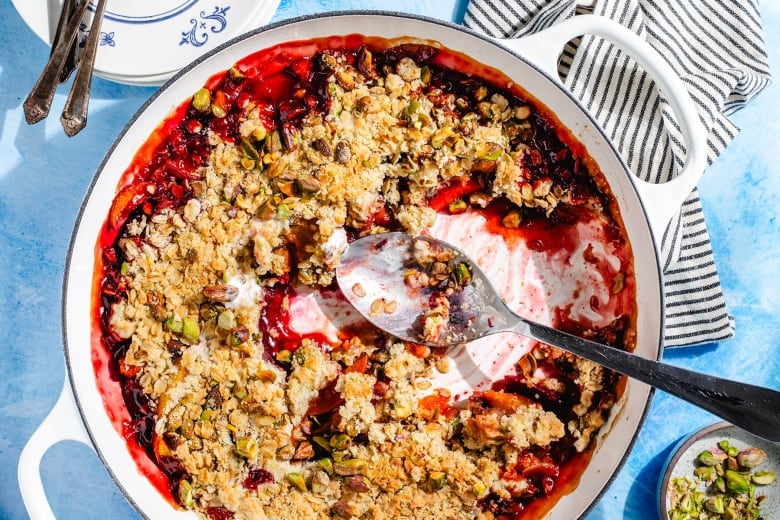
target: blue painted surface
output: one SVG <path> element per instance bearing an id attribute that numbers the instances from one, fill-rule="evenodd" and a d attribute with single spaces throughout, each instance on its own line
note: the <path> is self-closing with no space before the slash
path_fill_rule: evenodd
<path id="1" fill-rule="evenodd" d="M 56 401 L 64 376 L 60 321 L 61 284 L 70 233 L 86 189 L 98 165 L 120 129 L 155 89 L 120 85 L 98 78 L 94 79 L 89 125 L 72 140 L 64 136 L 56 116 L 34 126 L 25 124 L 20 105 L 48 56 L 48 48 L 31 33 L 8 0 L 0 0 L 0 97 L 0 483 L 0 519 L 27 518 L 16 482 L 17 463 L 22 447 Z M 737 338 L 724 343 L 667 351 L 666 361 L 687 367 L 780 389 L 780 275 L 780 226 L 776 218 L 780 207 L 780 170 L 777 157 L 780 149 L 780 85 L 774 84 L 733 118 L 743 131 L 706 174 L 699 188 L 728 305 L 737 322 Z M 681 437 L 717 418 L 657 391 L 646 422 L 623 469 L 590 514 L 587 520 L 640 519 L 654 518 L 656 482 L 670 450 Z M 90 518 L 137 519 L 139 515 L 129 506 L 89 448 L 75 443 L 62 443 L 49 450 L 43 459 L 42 474 L 52 507 L 59 518 Z M 396 0 L 392 5 L 370 0 L 283 0 L 274 20 L 329 10 L 391 8 L 398 11 L 420 13 L 457 22 L 461 21 L 467 0 Z M 770 61 L 774 68 L 780 58 L 780 5 L 763 1 L 761 8 Z M 62 88 L 55 98 L 52 115 L 61 112 L 67 90 Z"/>

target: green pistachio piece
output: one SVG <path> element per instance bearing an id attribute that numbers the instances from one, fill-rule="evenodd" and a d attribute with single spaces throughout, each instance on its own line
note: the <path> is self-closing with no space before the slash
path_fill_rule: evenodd
<path id="1" fill-rule="evenodd" d="M 423 83 L 427 84 L 430 83 L 432 75 L 431 70 L 427 65 L 421 67 L 420 72 L 420 79 Z"/>
<path id="2" fill-rule="evenodd" d="M 236 318 L 234 314 L 231 310 L 225 310 L 219 314 L 217 320 L 217 327 L 223 330 L 231 330 L 237 327 L 237 323 Z"/>
<path id="3" fill-rule="evenodd" d="M 714 468 L 710 466 L 699 466 L 694 470 L 694 474 L 699 478 L 704 481 L 710 481 L 714 479 L 716 474 Z"/>
<path id="4" fill-rule="evenodd" d="M 419 102 L 415 100 L 413 100 L 406 106 L 405 111 L 405 113 L 407 117 L 411 116 L 415 114 L 419 111 L 420 107 Z"/>
<path id="5" fill-rule="evenodd" d="M 183 324 L 182 320 L 175 316 L 176 315 L 171 314 L 164 323 L 164 328 L 175 334 L 181 334 L 183 330 Z"/>
<path id="6" fill-rule="evenodd" d="M 726 470 L 724 476 L 727 490 L 739 494 L 745 494 L 749 492 L 750 488 L 750 482 L 739 472 L 731 470 Z"/>
<path id="7" fill-rule="evenodd" d="M 715 495 L 710 497 L 705 501 L 704 506 L 706 510 L 712 512 L 712 513 L 723 514 L 726 506 L 724 496 L 722 495 Z"/>
<path id="8" fill-rule="evenodd" d="M 361 474 L 365 466 L 365 462 L 360 459 L 348 459 L 333 463 L 334 472 L 339 475 L 346 476 Z"/>
<path id="9" fill-rule="evenodd" d="M 329 475 L 334 475 L 334 468 L 332 460 L 328 458 L 324 458 L 317 461 L 317 464 Z"/>
<path id="10" fill-rule="evenodd" d="M 504 153 L 504 149 L 500 144 L 493 142 L 484 142 L 479 144 L 475 152 L 478 159 L 481 159 L 487 161 L 495 161 Z"/>
<path id="11" fill-rule="evenodd" d="M 472 489 L 473 493 L 477 498 L 481 498 L 487 494 L 488 490 L 487 486 L 481 481 L 477 481 L 477 482 L 473 484 Z"/>
<path id="12" fill-rule="evenodd" d="M 448 204 L 448 210 L 450 214 L 459 214 L 463 213 L 468 209 L 468 205 L 465 201 L 460 199 L 456 199 Z"/>
<path id="13" fill-rule="evenodd" d="M 762 449 L 754 447 L 749 448 L 739 452 L 736 458 L 738 465 L 744 468 L 751 469 L 756 467 L 763 463 L 766 459 L 766 454 Z"/>
<path id="14" fill-rule="evenodd" d="M 256 441 L 253 437 L 247 436 L 237 438 L 235 444 L 237 453 L 243 457 L 250 459 L 254 458 L 257 454 L 258 450 L 258 445 Z"/>
<path id="15" fill-rule="evenodd" d="M 436 149 L 440 149 L 446 142 L 450 137 L 454 135 L 454 132 L 452 128 L 448 126 L 445 126 L 436 131 L 431 138 L 430 144 Z"/>
<path id="16" fill-rule="evenodd" d="M 181 334 L 183 338 L 187 341 L 191 343 L 196 343 L 199 339 L 200 333 L 200 329 L 197 320 L 188 317 L 182 320 L 182 329 Z"/>
<path id="17" fill-rule="evenodd" d="M 768 485 L 774 483 L 776 479 L 775 473 L 769 470 L 761 470 L 763 471 L 758 471 L 752 474 L 751 478 L 752 482 L 758 485 Z"/>
<path id="18" fill-rule="evenodd" d="M 427 481 L 431 489 L 435 490 L 439 490 L 443 489 L 447 482 L 447 476 L 446 472 L 436 471 L 429 472 Z"/>
<path id="19" fill-rule="evenodd" d="M 327 451 L 327 452 L 331 452 L 332 447 L 328 439 L 324 437 L 320 436 L 312 436 L 312 442 Z"/>
<path id="20" fill-rule="evenodd" d="M 459 286 L 466 286 L 471 282 L 472 276 L 468 266 L 466 263 L 461 262 L 456 265 L 454 271 L 455 278 Z"/>
<path id="21" fill-rule="evenodd" d="M 205 88 L 201 88 L 193 94 L 192 102 L 192 106 L 197 110 L 202 112 L 208 110 L 211 105 L 211 94 L 209 90 Z"/>
<path id="22" fill-rule="evenodd" d="M 346 449 L 349 443 L 350 439 L 346 434 L 341 433 L 337 433 L 330 438 L 329 443 L 330 447 L 335 450 L 342 450 Z"/>
<path id="23" fill-rule="evenodd" d="M 179 500 L 183 507 L 187 509 L 192 509 L 195 505 L 194 501 L 192 484 L 188 480 L 180 479 L 178 486 L 178 494 Z"/>
<path id="24" fill-rule="evenodd" d="M 292 215 L 292 211 L 290 209 L 286 204 L 282 203 L 277 206 L 276 211 L 276 218 L 281 219 L 279 220 L 284 220 L 288 218 Z"/>
<path id="25" fill-rule="evenodd" d="M 716 452 L 708 450 L 703 450 L 698 456 L 698 461 L 702 464 L 706 466 L 714 466 L 723 462 L 726 460 L 727 456 L 724 452 Z"/>
<path id="26" fill-rule="evenodd" d="M 286 479 L 291 485 L 301 491 L 307 491 L 307 486 L 304 478 L 301 473 L 295 472 L 291 472 L 286 475 Z"/>
<path id="27" fill-rule="evenodd" d="M 279 351 L 276 355 L 276 360 L 281 363 L 291 363 L 292 359 L 292 353 L 288 350 L 284 349 Z"/>

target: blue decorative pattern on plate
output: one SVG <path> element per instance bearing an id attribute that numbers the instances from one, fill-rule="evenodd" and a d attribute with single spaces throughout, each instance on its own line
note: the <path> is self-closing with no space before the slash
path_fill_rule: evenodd
<path id="1" fill-rule="evenodd" d="M 100 44 L 95 65 L 96 74 L 111 80 L 134 84 L 161 84 L 184 66 L 211 49 L 242 33 L 267 23 L 273 17 L 280 0 L 262 0 L 255 2 L 231 2 L 227 0 L 110 0 L 101 29 Z M 50 9 L 48 0 L 12 0 L 14 6 L 31 29 L 46 42 L 51 41 L 60 7 Z M 82 24 L 79 40 L 82 44 L 88 33 L 88 24 Z M 87 18 L 94 14 L 95 0 L 90 0 Z"/>
<path id="2" fill-rule="evenodd" d="M 202 11 L 199 13 L 200 21 L 194 18 L 189 21 L 193 25 L 189 30 L 182 33 L 182 39 L 179 45 L 185 45 L 190 44 L 196 47 L 201 47 L 207 43 L 209 39 L 209 33 L 220 33 L 226 28 L 227 24 L 226 14 L 230 7 L 215 7 L 214 12 L 209 15 Z"/>

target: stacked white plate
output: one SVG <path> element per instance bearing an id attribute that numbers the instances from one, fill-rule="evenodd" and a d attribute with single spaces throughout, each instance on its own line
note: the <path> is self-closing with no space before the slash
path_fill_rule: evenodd
<path id="1" fill-rule="evenodd" d="M 281 0 L 109 0 L 102 25 L 94 73 L 104 78 L 122 83 L 138 85 L 160 85 L 189 63 L 208 51 L 240 34 L 266 24 L 273 16 Z M 27 24 L 41 39 L 50 44 L 53 38 L 63 0 L 12 0 L 16 9 Z M 95 10 L 95 0 L 89 0 L 88 13 L 79 31 L 78 40 L 82 47 L 89 31 L 89 21 Z"/>

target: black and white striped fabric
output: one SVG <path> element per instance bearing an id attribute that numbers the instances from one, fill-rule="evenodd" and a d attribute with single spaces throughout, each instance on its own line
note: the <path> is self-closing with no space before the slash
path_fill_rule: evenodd
<path id="1" fill-rule="evenodd" d="M 701 118 L 709 132 L 709 162 L 722 152 L 738 131 L 727 116 L 740 108 L 768 84 L 770 76 L 756 0 L 593 0 L 584 2 L 571 0 L 470 0 L 464 20 L 466 26 L 494 37 L 517 37 L 538 31 L 567 18 L 587 12 L 612 18 L 642 36 L 666 58 L 684 81 L 698 106 Z M 565 47 L 559 68 L 565 83 L 597 120 L 618 148 L 631 169 L 641 178 L 657 182 L 670 178 L 684 162 L 685 152 L 679 129 L 669 108 L 640 67 L 618 48 L 596 36 L 585 36 Z M 663 281 L 665 294 L 665 346 L 682 346 L 723 340 L 734 336 L 734 321 L 727 311 L 698 194 L 694 189 L 670 224 L 662 240 Z"/>

